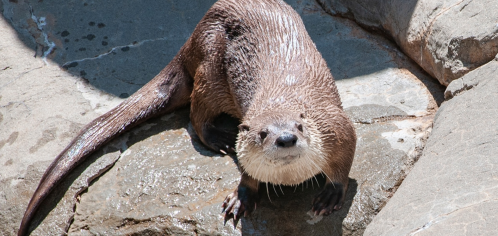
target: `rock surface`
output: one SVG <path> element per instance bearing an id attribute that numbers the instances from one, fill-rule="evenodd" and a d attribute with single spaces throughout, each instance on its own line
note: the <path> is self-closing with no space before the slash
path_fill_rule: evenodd
<path id="1" fill-rule="evenodd" d="M 498 173 L 497 169 L 498 161 L 498 122 L 496 118 L 498 114 L 498 89 L 498 61 L 494 60 L 458 79 L 452 82 L 445 93 L 452 99 L 444 102 L 436 114 L 433 131 L 420 159 L 393 197 L 367 228 L 365 235 L 498 235 L 498 218 L 496 213 L 498 208 Z"/>
<path id="2" fill-rule="evenodd" d="M 402 54 L 389 41 L 365 31 L 351 21 L 327 15 L 314 1 L 288 0 L 290 4 L 300 13 L 311 36 L 326 60 L 337 81 L 345 109 L 355 123 L 359 139 L 345 206 L 331 216 L 315 218 L 307 215 L 313 195 L 317 193 L 325 180 L 319 178 L 295 188 L 275 186 L 262 185 L 262 201 L 256 212 L 249 218 L 241 220 L 236 228 L 229 221 L 225 227 L 220 212 L 220 205 L 224 198 L 238 183 L 239 174 L 231 157 L 210 152 L 202 146 L 190 128 L 187 109 L 149 121 L 110 143 L 72 173 L 49 199 L 34 222 L 32 235 L 60 235 L 67 231 L 72 235 L 187 234 L 219 234 L 223 235 L 252 234 L 282 235 L 312 233 L 316 235 L 361 235 L 366 226 L 394 192 L 418 158 L 431 128 L 432 118 L 443 98 L 443 89 Z M 60 1 L 51 4 L 34 1 L 1 1 L 0 5 L 4 18 L 0 17 L 0 162 L 0 235 L 14 235 L 26 206 L 44 171 L 51 161 L 77 133 L 82 126 L 114 106 L 135 91 L 162 69 L 186 40 L 198 21 L 214 1 L 180 1 L 128 2 L 117 8 L 111 3 Z"/>
<path id="3" fill-rule="evenodd" d="M 357 1 L 341 0 L 317 0 L 331 14 L 349 17 L 364 26 L 382 31 L 390 36 L 410 58 L 417 62 L 424 70 L 439 80 L 441 84 L 446 85 L 470 71 L 490 61 L 498 52 L 498 2 L 493 0 L 474 1 L 470 0 L 437 1 L 429 0 L 361 0 Z"/>

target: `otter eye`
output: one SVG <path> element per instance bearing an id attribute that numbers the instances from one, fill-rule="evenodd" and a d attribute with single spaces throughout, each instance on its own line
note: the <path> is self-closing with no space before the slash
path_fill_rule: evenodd
<path id="1" fill-rule="evenodd" d="M 297 128 L 300 132 L 303 132 L 303 126 L 300 124 L 299 125 L 298 123 Z"/>
<path id="2" fill-rule="evenodd" d="M 259 134 L 260 137 L 263 141 L 267 136 L 267 132 L 263 131 L 262 130 Z"/>
<path id="3" fill-rule="evenodd" d="M 304 119 L 306 115 L 304 114 L 306 113 L 301 113 L 300 116 L 301 119 Z"/>
<path id="4" fill-rule="evenodd" d="M 248 125 L 240 124 L 238 127 L 238 128 L 240 132 L 245 131 L 249 131 L 249 129 L 250 129 Z"/>

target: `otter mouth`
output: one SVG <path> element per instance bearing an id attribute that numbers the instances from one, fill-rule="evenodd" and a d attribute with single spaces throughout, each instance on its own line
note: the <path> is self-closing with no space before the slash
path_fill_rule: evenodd
<path id="1" fill-rule="evenodd" d="M 287 156 L 276 157 L 271 159 L 270 162 L 274 164 L 285 165 L 290 164 L 296 160 L 299 159 L 299 155 L 285 155 Z"/>
<path id="2" fill-rule="evenodd" d="M 292 160 L 298 157 L 299 156 L 293 155 L 289 155 L 282 157 L 281 157 L 277 159 L 286 160 Z"/>

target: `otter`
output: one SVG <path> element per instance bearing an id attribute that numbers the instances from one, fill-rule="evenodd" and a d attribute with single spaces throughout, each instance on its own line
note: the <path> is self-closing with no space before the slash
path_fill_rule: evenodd
<path id="1" fill-rule="evenodd" d="M 119 105 L 85 126 L 79 134 L 57 157 L 44 174 L 29 203 L 21 223 L 18 235 L 27 235 L 30 221 L 45 198 L 65 176 L 89 155 L 115 137 L 149 118 L 167 113 L 190 104 L 190 117 L 192 126 L 203 144 L 212 150 L 224 153 L 236 153 L 241 176 L 239 186 L 221 203 L 226 220 L 232 218 L 236 220 L 253 212 L 259 200 L 258 190 L 260 182 L 287 185 L 297 185 L 321 173 L 327 178 L 324 188 L 312 201 L 312 211 L 317 215 L 327 215 L 341 208 L 348 185 L 348 176 L 355 152 L 356 136 L 352 123 L 343 111 L 341 102 L 334 80 L 326 63 L 310 38 L 299 15 L 282 0 L 219 0 L 208 11 L 197 26 L 191 36 L 170 63 L 153 79 Z M 216 121 L 225 114 L 239 121 L 238 132 L 230 132 L 219 127 Z"/>

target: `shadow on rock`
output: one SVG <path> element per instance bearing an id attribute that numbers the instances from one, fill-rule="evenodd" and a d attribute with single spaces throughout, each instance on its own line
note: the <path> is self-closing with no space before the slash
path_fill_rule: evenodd
<path id="1" fill-rule="evenodd" d="M 3 4 L 3 16 L 16 30 L 20 39 L 25 45 L 33 50 L 35 56 L 48 59 L 58 64 L 72 74 L 86 79 L 93 86 L 107 93 L 122 97 L 127 97 L 136 91 L 156 75 L 173 57 L 188 38 L 199 21 L 216 0 L 178 1 L 151 1 L 145 4 L 141 1 L 133 1 L 119 2 L 119 6 L 109 2 L 66 1 L 57 0 L 50 3 L 34 0 L 25 1 L 9 1 Z"/>
<path id="2" fill-rule="evenodd" d="M 352 204 L 353 199 L 357 192 L 357 183 L 355 179 L 350 179 L 345 201 L 341 210 L 337 211 L 328 216 L 323 216 L 313 217 L 311 211 L 311 204 L 313 197 L 321 191 L 325 183 L 325 178 L 319 175 L 314 179 L 306 182 L 294 187 L 260 184 L 260 193 L 261 201 L 257 209 L 250 217 L 241 219 L 242 229 L 242 235 L 343 235 L 343 228 L 342 224 L 347 215 Z M 232 222 L 226 223 L 231 224 Z"/>
<path id="3" fill-rule="evenodd" d="M 50 4 L 35 0 L 26 1 L 10 1 L 3 4 L 3 17 L 10 23 L 26 46 L 32 49 L 35 56 L 53 61 L 72 74 L 85 79 L 97 89 L 123 98 L 131 95 L 156 75 L 160 70 L 166 66 L 186 41 L 200 20 L 216 0 L 174 1 L 148 1 L 146 5 L 139 1 L 120 2 L 118 8 L 115 3 L 99 2 L 78 2 L 57 0 Z M 330 68 L 336 80 L 340 80 L 374 73 L 389 68 L 398 68 L 396 64 L 390 62 L 391 57 L 366 38 L 370 37 L 356 30 L 357 26 L 343 19 L 326 16 L 321 7 L 314 2 L 286 0 L 301 15 L 308 32 Z"/>

